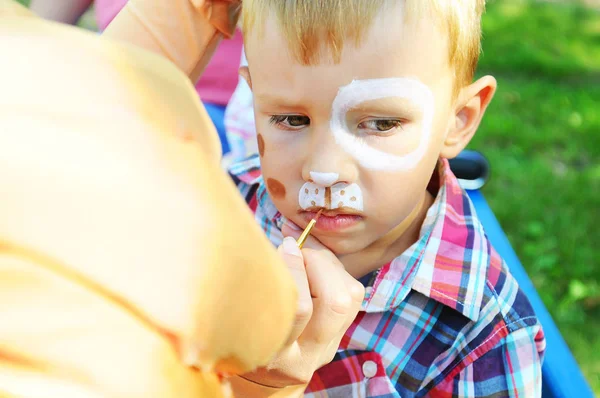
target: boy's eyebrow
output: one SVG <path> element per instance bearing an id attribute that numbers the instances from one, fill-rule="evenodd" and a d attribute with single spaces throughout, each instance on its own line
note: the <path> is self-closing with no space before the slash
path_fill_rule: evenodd
<path id="1" fill-rule="evenodd" d="M 349 110 L 349 112 L 356 111 L 367 111 L 387 113 L 395 113 L 399 111 L 418 114 L 422 112 L 423 110 L 421 106 L 408 98 L 400 97 L 388 97 L 384 98 L 362 102 Z"/>
<path id="2" fill-rule="evenodd" d="M 420 115 L 423 111 L 422 107 L 414 101 L 405 97 L 387 97 L 373 100 L 365 101 L 349 109 L 347 113 L 356 112 L 368 112 L 394 115 L 400 112 L 404 115 Z M 298 111 L 305 111 L 307 107 L 306 103 L 299 101 L 290 100 L 289 96 L 280 95 L 265 93 L 256 93 L 254 96 L 255 99 L 264 104 L 268 104 L 272 109 L 279 109 L 283 111 L 291 110 Z"/>
<path id="3" fill-rule="evenodd" d="M 280 107 L 285 108 L 297 108 L 303 106 L 298 102 L 296 102 L 289 99 L 289 97 L 275 95 L 264 93 L 259 93 L 254 95 L 255 99 L 259 100 L 260 102 L 267 103 Z"/>

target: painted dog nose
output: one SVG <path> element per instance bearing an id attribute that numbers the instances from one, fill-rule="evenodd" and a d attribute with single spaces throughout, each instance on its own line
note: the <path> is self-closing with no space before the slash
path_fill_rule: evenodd
<path id="1" fill-rule="evenodd" d="M 326 187 L 330 187 L 339 180 L 339 173 L 329 173 L 315 172 L 311 171 L 310 174 L 312 181 L 317 184 Z"/>

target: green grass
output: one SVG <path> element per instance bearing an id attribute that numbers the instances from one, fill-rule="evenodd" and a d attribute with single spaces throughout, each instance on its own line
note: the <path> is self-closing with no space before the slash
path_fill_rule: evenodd
<path id="1" fill-rule="evenodd" d="M 484 54 L 480 63 L 480 74 L 494 74 L 499 82 L 498 92 L 471 147 L 483 152 L 492 164 L 492 179 L 484 189 L 486 197 L 503 227 L 548 309 L 552 314 L 596 394 L 600 396 L 600 264 L 598 260 L 600 237 L 600 11 L 578 6 L 575 1 L 549 2 L 517 0 L 490 0 L 484 20 Z M 93 27 L 93 20 L 89 14 L 81 25 Z"/>
<path id="2" fill-rule="evenodd" d="M 484 153 L 492 164 L 492 179 L 484 189 L 484 193 L 536 287 L 596 393 L 600 397 L 600 272 L 597 246 L 600 239 L 600 12 L 574 4 L 504 0 L 490 2 L 483 22 L 484 32 L 483 54 L 479 74 L 491 74 L 497 77 L 499 84 L 498 92 L 471 147 Z"/>

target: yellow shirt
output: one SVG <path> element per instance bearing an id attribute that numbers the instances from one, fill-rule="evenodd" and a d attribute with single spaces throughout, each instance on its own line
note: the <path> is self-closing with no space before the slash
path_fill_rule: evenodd
<path id="1" fill-rule="evenodd" d="M 256 225 L 242 198 L 219 166 L 219 139 L 188 78 L 163 57 L 77 29 L 26 17 L 27 11 L 0 0 L 0 51 L 3 59 L 0 77 L 0 183 L 2 198 L 0 217 L 0 397 L 142 397 L 146 398 L 218 397 L 221 389 L 215 372 L 243 372 L 266 363 L 284 343 L 293 322 L 296 294 L 284 264 Z M 169 28 L 186 32 L 187 43 L 165 53 L 190 76 L 200 71 L 202 56 L 195 46 L 217 40 L 219 35 L 199 17 Z M 127 16 L 138 20 L 130 29 L 158 52 L 169 35 L 156 34 L 143 39 L 147 22 L 135 8 L 140 2 L 132 2 L 125 15 L 118 17 L 108 36 L 127 30 L 120 25 Z M 183 1 L 167 0 L 190 11 Z M 187 364 L 194 363 L 201 371 L 193 371 Z M 207 40 L 202 34 L 212 29 L 213 33 Z"/>

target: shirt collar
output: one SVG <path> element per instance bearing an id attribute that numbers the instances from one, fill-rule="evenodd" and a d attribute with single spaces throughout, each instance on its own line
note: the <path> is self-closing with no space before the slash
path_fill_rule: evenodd
<path id="1" fill-rule="evenodd" d="M 435 185 L 439 186 L 434 203 L 428 211 L 420 232 L 419 239 L 410 248 L 380 269 L 367 287 L 367 292 L 362 309 L 367 312 L 381 312 L 390 310 L 400 305 L 412 289 L 432 299 L 456 310 L 473 321 L 478 320 L 487 277 L 491 248 L 480 222 L 476 216 L 474 207 L 467 194 L 463 191 L 451 170 L 447 160 L 441 159 L 438 165 L 430 186 Z M 286 220 L 275 207 L 269 196 L 259 172 L 260 162 L 257 156 L 237 164 L 230 170 L 235 177 L 248 184 L 259 184 L 256 194 L 258 210 L 280 230 Z"/>

